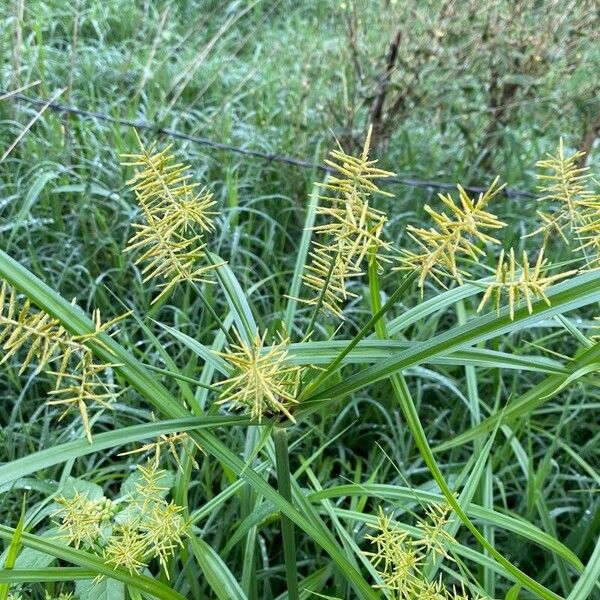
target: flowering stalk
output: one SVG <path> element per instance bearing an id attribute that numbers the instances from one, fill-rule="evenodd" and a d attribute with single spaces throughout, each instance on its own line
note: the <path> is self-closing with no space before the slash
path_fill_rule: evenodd
<path id="1" fill-rule="evenodd" d="M 299 596 L 296 549 L 294 525 L 292 521 L 284 514 L 280 512 L 283 542 L 284 558 L 288 591 L 288 598 L 291 600 L 298 600 Z M 291 503 L 292 501 L 291 484 L 291 476 L 289 462 L 289 453 L 286 428 L 284 427 L 275 426 L 273 434 L 275 447 L 278 488 L 279 492 L 284 499 Z"/>

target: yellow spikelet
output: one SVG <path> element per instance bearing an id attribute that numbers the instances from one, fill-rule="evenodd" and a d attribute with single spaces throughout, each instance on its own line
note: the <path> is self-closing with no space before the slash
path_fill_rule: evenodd
<path id="1" fill-rule="evenodd" d="M 15 289 L 3 282 L 0 288 L 0 345 L 4 352 L 0 365 L 19 354 L 20 373 L 35 363 L 34 375 L 53 365 L 47 372 L 55 377 L 54 391 L 49 392 L 53 399 L 48 401 L 48 405 L 60 405 L 66 407 L 59 419 L 64 418 L 72 409 L 77 408 L 80 414 L 85 434 L 91 444 L 92 438 L 88 409 L 92 403 L 111 409 L 109 402 L 116 396 L 114 385 L 103 382 L 102 375 L 110 369 L 121 365 L 113 364 L 95 363 L 92 351 L 86 344 L 92 343 L 108 348 L 101 338 L 103 334 L 114 335 L 118 330 L 108 331 L 131 313 L 125 314 L 106 322 L 102 322 L 100 311 L 94 310 L 93 317 L 94 329 L 91 333 L 76 336 L 67 331 L 58 321 L 43 311 L 33 307 L 27 298 L 21 302 Z"/>
<path id="2" fill-rule="evenodd" d="M 169 578 L 167 564 L 169 557 L 173 556 L 178 547 L 183 547 L 183 539 L 187 534 L 189 525 L 182 516 L 183 508 L 172 502 L 155 502 L 139 524 L 139 530 L 144 537 L 149 552 L 158 559 L 168 579 Z"/>
<path id="3" fill-rule="evenodd" d="M 0 345 L 4 353 L 0 365 L 5 363 L 23 349 L 27 349 L 27 354 L 20 361 L 21 365 L 19 371 L 21 375 L 32 363 L 36 364 L 35 373 L 41 372 L 49 363 L 60 359 L 66 363 L 70 360 L 72 353 L 80 348 L 80 344 L 72 338 L 71 334 L 62 327 L 58 321 L 42 311 L 35 311 L 29 300 L 25 299 L 21 305 L 19 301 L 17 291 L 9 286 L 6 282 L 2 282 L 0 289 Z"/>
<path id="4" fill-rule="evenodd" d="M 112 535 L 103 551 L 103 557 L 106 563 L 116 569 L 121 568 L 125 569 L 131 574 L 137 573 L 147 566 L 148 542 L 146 537 L 132 524 L 127 523 L 120 526 L 115 534 Z"/>
<path id="5" fill-rule="evenodd" d="M 438 556 L 449 560 L 453 560 L 447 549 L 448 544 L 454 543 L 454 539 L 446 529 L 449 522 L 449 516 L 452 509 L 445 504 L 433 504 L 427 506 L 425 510 L 426 515 L 424 519 L 419 520 L 417 526 L 423 533 L 423 538 L 413 541 L 416 547 L 422 548 L 433 556 Z"/>
<path id="6" fill-rule="evenodd" d="M 461 584 L 461 592 L 455 588 L 451 590 L 446 587 L 441 576 L 431 582 L 427 577 L 423 566 L 438 558 L 442 560 L 455 560 L 449 551 L 456 542 L 448 530 L 450 509 L 444 502 L 425 506 L 425 517 L 417 519 L 417 527 L 421 534 L 413 537 L 397 523 L 393 523 L 380 506 L 378 510 L 377 524 L 372 526 L 377 534 L 365 536 L 375 547 L 374 551 L 364 551 L 381 580 L 374 588 L 386 589 L 386 596 L 394 600 L 411 600 L 416 598 L 427 600 L 466 600 L 468 594 Z"/>
<path id="7" fill-rule="evenodd" d="M 190 166 L 176 162 L 171 152 L 172 144 L 159 152 L 155 152 L 153 147 L 145 148 L 136 132 L 136 136 L 141 149 L 141 154 L 126 154 L 122 156 L 129 160 L 122 164 L 140 169 L 129 182 L 136 195 L 139 204 L 147 209 L 164 228 L 164 232 L 174 231 L 184 234 L 190 229 L 197 229 L 201 232 L 209 232 L 214 230 L 214 217 L 219 213 L 213 210 L 216 203 L 211 193 L 205 188 L 198 190 L 199 184 L 191 181 Z"/>
<path id="8" fill-rule="evenodd" d="M 141 154 L 123 155 L 128 161 L 123 164 L 140 169 L 129 182 L 136 195 L 143 219 L 142 223 L 134 225 L 135 232 L 128 242 L 126 251 L 143 250 L 142 254 L 134 261 L 136 265 L 144 264 L 142 271 L 144 282 L 154 279 L 162 280 L 160 293 L 153 303 L 167 294 L 178 284 L 185 281 L 190 283 L 211 282 L 210 274 L 217 266 L 207 259 L 203 235 L 214 230 L 214 218 L 218 213 L 212 210 L 215 204 L 212 193 L 203 188 L 197 192 L 198 184 L 190 182 L 189 166 L 175 162 L 170 146 L 159 152 L 154 152 L 153 148 L 146 149 L 138 138 Z"/>
<path id="9" fill-rule="evenodd" d="M 289 338 L 282 337 L 279 343 L 265 349 L 266 332 L 261 336 L 257 334 L 250 344 L 244 342 L 236 332 L 238 342 L 220 354 L 232 368 L 232 376 L 219 383 L 222 389 L 218 403 L 230 405 L 235 408 L 249 409 L 251 417 L 260 421 L 265 416 L 283 416 L 294 422 L 294 418 L 290 411 L 291 407 L 297 403 L 296 397 L 300 382 L 301 370 L 299 366 L 287 365 L 285 361 L 288 355 Z"/>
<path id="10" fill-rule="evenodd" d="M 401 592 L 398 598 L 414 589 L 421 576 L 420 570 L 422 566 L 423 557 L 419 550 L 412 547 L 410 538 L 406 532 L 401 530 L 397 525 L 392 525 L 390 520 L 380 507 L 378 517 L 378 524 L 374 526 L 377 531 L 377 535 L 368 535 L 367 539 L 375 546 L 375 552 L 364 552 L 381 577 L 383 584 L 376 586 L 394 592 Z"/>
<path id="11" fill-rule="evenodd" d="M 374 167 L 376 161 L 368 158 L 372 128 L 370 126 L 360 158 L 345 153 L 341 148 L 332 151 L 325 162 L 334 172 L 327 182 L 319 185 L 325 192 L 319 196 L 320 202 L 316 214 L 324 219 L 324 223 L 311 228 L 324 242 L 313 242 L 313 247 L 303 280 L 305 287 L 314 294 L 309 298 L 299 298 L 301 302 L 316 307 L 343 320 L 343 305 L 348 298 L 354 296 L 347 289 L 347 282 L 362 275 L 362 265 L 368 254 L 380 261 L 385 259 L 380 253 L 391 249 L 391 245 L 382 239 L 383 228 L 387 220 L 386 214 L 370 206 L 372 194 L 391 195 L 377 188 L 375 181 L 394 174 Z"/>
<path id="12" fill-rule="evenodd" d="M 587 268 L 600 268 L 600 195 L 590 188 L 594 181 L 588 167 L 579 167 L 579 160 L 585 153 L 577 152 L 565 157 L 563 142 L 561 138 L 555 155 L 548 154 L 546 159 L 538 162 L 537 166 L 546 171 L 537 175 L 542 184 L 539 189 L 545 194 L 539 200 L 551 203 L 553 210 L 549 212 L 538 210 L 538 216 L 542 222 L 541 226 L 526 237 L 543 233 L 546 239 L 553 232 L 558 233 L 568 246 L 572 237 L 577 239 L 578 245 L 574 250 L 582 252 Z"/>
<path id="13" fill-rule="evenodd" d="M 337 252 L 330 247 L 315 243 L 312 250 L 309 254 L 311 261 L 307 266 L 303 279 L 304 286 L 315 293 L 311 298 L 301 300 L 309 306 L 321 306 L 327 311 L 338 318 L 343 319 L 342 309 L 345 302 L 356 295 L 347 289 L 347 284 L 349 280 L 359 277 L 363 272 L 348 264 L 341 252 Z"/>
<path id="14" fill-rule="evenodd" d="M 48 401 L 48 405 L 65 407 L 59 419 L 60 421 L 73 410 L 78 410 L 81 417 L 85 434 L 89 442 L 93 442 L 88 409 L 90 405 L 97 406 L 112 410 L 111 402 L 115 399 L 118 394 L 115 390 L 117 385 L 105 382 L 102 376 L 108 369 L 121 366 L 117 364 L 95 364 L 90 350 L 86 349 L 81 356 L 73 373 L 53 372 L 57 377 L 57 387 L 48 393 L 55 398 Z"/>
<path id="15" fill-rule="evenodd" d="M 550 301 L 545 292 L 548 288 L 556 282 L 575 273 L 576 269 L 551 276 L 543 275 L 548 266 L 544 256 L 544 249 L 542 248 L 539 253 L 533 269 L 529 266 L 527 253 L 523 250 L 522 265 L 517 264 L 513 248 L 511 248 L 507 260 L 503 249 L 501 252 L 496 270 L 495 281 L 489 284 L 479 305 L 478 312 L 482 310 L 493 295 L 496 311 L 500 310 L 503 296 L 507 296 L 510 317 L 513 321 L 515 308 L 523 298 L 530 314 L 533 312 L 532 299 L 542 299 L 550 306 Z"/>
<path id="16" fill-rule="evenodd" d="M 576 249 L 584 253 L 587 269 L 593 269 L 600 268 L 600 195 L 595 195 L 586 202 L 586 206 L 582 213 L 580 221 L 576 229 L 580 242 L 580 246 Z"/>
<path id="17" fill-rule="evenodd" d="M 195 439 L 185 432 L 174 432 L 169 434 L 164 434 L 160 436 L 153 442 L 144 445 L 131 451 L 121 453 L 117 456 L 123 456 L 142 453 L 149 452 L 154 454 L 154 464 L 158 467 L 164 450 L 166 449 L 174 459 L 179 469 L 183 469 L 180 460 L 178 447 L 181 447 L 192 463 L 195 468 L 200 468 L 194 457 L 193 447 L 205 454 L 205 452 Z"/>
<path id="18" fill-rule="evenodd" d="M 484 231 L 500 229 L 506 225 L 487 209 L 490 202 L 500 193 L 504 186 L 499 186 L 497 177 L 485 192 L 479 195 L 478 200 L 473 200 L 462 187 L 458 186 L 460 204 L 456 204 L 449 194 L 445 195 L 440 194 L 439 198 L 448 212 L 438 212 L 428 205 L 424 207 L 426 212 L 433 220 L 434 226 L 428 229 L 408 226 L 407 230 L 409 235 L 417 244 L 418 250 L 414 252 L 407 250 L 402 251 L 398 270 L 418 270 L 420 274 L 418 281 L 422 294 L 426 277 L 431 277 L 445 288 L 443 278 L 450 277 L 462 285 L 468 276 L 467 272 L 459 266 L 459 260 L 467 258 L 476 261 L 486 253 L 477 245 L 482 243 L 497 244 L 501 242 Z"/>
<path id="19" fill-rule="evenodd" d="M 90 501 L 85 493 L 76 492 L 72 498 L 61 496 L 55 500 L 59 505 L 58 509 L 54 511 L 53 516 L 60 519 L 59 531 L 61 537 L 65 539 L 66 543 L 72 545 L 76 548 L 83 546 L 91 549 L 100 535 L 102 525 L 107 519 L 109 515 L 110 502 L 105 498 Z"/>
<path id="20" fill-rule="evenodd" d="M 542 183 L 539 189 L 545 194 L 539 201 L 549 200 L 560 205 L 551 218 L 546 215 L 545 225 L 533 233 L 545 231 L 550 225 L 562 233 L 566 224 L 572 228 L 576 227 L 580 221 L 582 209 L 591 198 L 592 194 L 588 187 L 590 176 L 588 167 L 578 167 L 578 161 L 585 153 L 577 152 L 565 158 L 563 141 L 561 137 L 555 156 L 548 154 L 546 160 L 538 161 L 537 166 L 550 172 L 538 174 L 538 178 Z"/>

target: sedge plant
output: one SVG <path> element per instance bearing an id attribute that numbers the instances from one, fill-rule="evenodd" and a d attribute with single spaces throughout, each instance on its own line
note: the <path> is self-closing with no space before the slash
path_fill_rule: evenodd
<path id="1" fill-rule="evenodd" d="M 534 497 L 524 518 L 496 502 L 491 469 L 513 450 L 528 470 L 519 438 L 520 420 L 573 386 L 593 382 L 600 359 L 600 346 L 567 318 L 567 312 L 597 307 L 600 203 L 593 181 L 565 155 L 562 141 L 556 155 L 541 163 L 544 201 L 553 207 L 539 211 L 540 228 L 524 240 L 534 250 L 503 247 L 502 189 L 497 180 L 475 198 L 462 187 L 423 207 L 427 224 L 407 227 L 402 245 L 388 237 L 386 207 L 393 212 L 397 199 L 383 187 L 389 175 L 370 155 L 370 128 L 358 157 L 337 147 L 326 161 L 332 175 L 314 186 L 306 231 L 299 248 L 287 306 L 276 315 L 260 314 L 226 257 L 218 256 L 211 238 L 222 224 L 214 194 L 193 181 L 190 168 L 175 157 L 171 146 L 160 150 L 137 139 L 140 149 L 124 158 L 138 212 L 124 252 L 132 254 L 136 278 L 154 293 L 146 320 L 140 307 L 127 307 L 106 321 L 96 312 L 90 317 L 9 256 L 0 252 L 0 340 L 5 368 L 18 364 L 16 376 L 50 377 L 46 410 L 78 426 L 84 437 L 32 452 L 0 467 L 1 490 L 52 466 L 65 465 L 64 476 L 43 487 L 48 497 L 29 499 L 20 526 L 0 525 L 0 537 L 7 542 L 0 594 L 25 597 L 41 582 L 73 581 L 58 593 L 91 599 L 90 583 L 110 589 L 111 599 L 132 598 L 339 598 L 450 599 L 525 594 L 547 600 L 580 600 L 593 591 L 600 571 L 597 544 L 586 560 L 556 534 L 543 498 Z M 397 417 L 415 467 L 413 476 L 382 449 L 368 473 L 339 474 L 339 485 L 319 481 L 318 463 L 332 441 L 315 434 L 363 397 L 391 419 Z M 467 370 L 470 424 L 435 446 L 426 433 L 421 379 L 446 368 Z M 505 352 L 494 345 L 552 320 L 579 344 L 570 356 L 543 356 L 527 345 L 527 352 Z M 494 402 L 478 397 L 477 371 L 492 368 L 500 380 L 503 372 L 532 372 L 538 382 Z M 165 308 L 199 296 L 213 337 L 197 338 L 165 320 Z M 516 561 L 502 536 L 549 554 L 559 585 L 523 561 Z M 114 450 L 118 454 L 93 482 L 69 476 L 68 464 Z M 566 242 L 576 233 L 571 263 L 551 265 L 545 258 L 551 228 L 558 228 Z M 299 439 L 316 439 L 312 456 L 295 450 Z M 214 533 L 221 517 L 236 514 L 226 535 Z M 462 469 L 446 469 L 443 452 L 464 460 Z M 125 426 L 110 427 L 113 412 L 131 420 Z M 27 566 L 33 552 L 45 557 L 40 568 Z M 431 329 L 425 340 L 412 330 L 417 323 Z M 547 475 L 542 466 L 532 476 L 542 483 Z M 541 514 L 542 528 L 530 521 L 535 510 Z M 165 368 L 148 363 L 155 352 Z M 355 418 L 357 435 L 361 430 L 361 412 Z M 579 465 L 598 477 L 593 465 Z M 139 463 L 126 475 L 129 460 Z"/>

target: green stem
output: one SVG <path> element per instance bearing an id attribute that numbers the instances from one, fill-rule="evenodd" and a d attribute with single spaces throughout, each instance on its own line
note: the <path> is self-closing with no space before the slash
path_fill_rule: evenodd
<path id="1" fill-rule="evenodd" d="M 201 301 L 203 305 L 215 321 L 220 329 L 224 334 L 229 343 L 233 344 L 235 341 L 222 321 L 213 308 L 208 302 L 205 298 L 202 292 L 197 284 L 194 284 L 195 291 L 197 292 L 198 297 Z M 215 264 L 214 263 L 211 258 L 211 264 Z"/>
<path id="2" fill-rule="evenodd" d="M 286 576 L 288 587 L 288 600 L 299 600 L 298 578 L 294 526 L 293 522 L 285 515 L 282 512 L 280 516 L 281 522 Z M 279 492 L 283 498 L 289 502 L 292 502 L 291 482 L 291 476 L 289 462 L 289 456 L 286 429 L 281 427 L 275 427 L 273 432 L 275 447 L 277 479 Z"/>
<path id="3" fill-rule="evenodd" d="M 323 287 L 320 292 L 317 302 L 312 314 L 308 327 L 306 331 L 305 336 L 311 336 L 314 327 L 316 323 L 316 320 L 323 304 L 324 299 L 332 276 L 334 265 L 334 257 L 332 257 L 328 272 Z"/>

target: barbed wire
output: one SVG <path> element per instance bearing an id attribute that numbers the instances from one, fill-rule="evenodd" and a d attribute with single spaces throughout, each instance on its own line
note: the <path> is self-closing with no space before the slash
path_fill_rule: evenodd
<path id="1" fill-rule="evenodd" d="M 124 127 L 134 128 L 140 131 L 149 131 L 155 134 L 187 141 L 214 149 L 272 162 L 276 162 L 290 165 L 294 167 L 315 170 L 330 173 L 334 170 L 325 165 L 315 163 L 296 157 L 248 149 L 219 142 L 204 137 L 191 135 L 180 131 L 156 125 L 146 122 L 113 117 L 103 113 L 92 111 L 46 99 L 28 96 L 21 93 L 8 91 L 0 89 L 0 99 L 9 98 L 35 106 L 44 106 L 48 109 L 57 113 L 71 114 L 117 125 Z M 387 185 L 394 184 L 416 188 L 424 188 L 432 190 L 455 190 L 457 184 L 434 180 L 426 180 L 408 177 L 395 176 L 381 180 L 380 185 Z M 519 189 L 505 187 L 502 191 L 503 195 L 509 198 L 538 198 L 537 194 Z M 466 191 L 476 194 L 484 193 L 488 188 L 477 186 L 463 186 Z"/>

